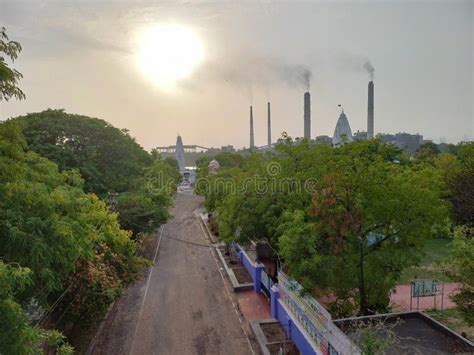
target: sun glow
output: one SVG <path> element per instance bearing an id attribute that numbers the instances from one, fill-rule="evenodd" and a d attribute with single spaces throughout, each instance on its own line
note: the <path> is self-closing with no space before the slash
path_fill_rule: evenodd
<path id="1" fill-rule="evenodd" d="M 190 76 L 195 68 L 204 59 L 203 48 L 200 38 L 192 29 L 184 26 L 173 24 L 162 24 L 149 27 L 140 32 L 138 42 L 137 62 L 139 68 L 145 76 L 148 79 L 163 89 L 170 89 L 175 87 L 177 82 Z"/>

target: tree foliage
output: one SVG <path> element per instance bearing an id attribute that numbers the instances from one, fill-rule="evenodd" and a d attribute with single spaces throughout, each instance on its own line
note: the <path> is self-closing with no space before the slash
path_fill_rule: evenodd
<path id="1" fill-rule="evenodd" d="M 469 326 L 474 326 L 474 227 L 461 226 L 456 229 L 453 245 L 453 252 L 449 267 L 449 275 L 461 283 L 461 286 L 457 293 L 453 296 L 453 299 L 466 322 Z"/>
<path id="2" fill-rule="evenodd" d="M 18 86 L 19 81 L 22 77 L 22 74 L 14 68 L 10 68 L 3 54 L 10 59 L 12 63 L 18 58 L 18 56 L 22 49 L 20 43 L 15 41 L 10 40 L 3 26 L 0 30 L 0 102 L 4 100 L 7 101 L 13 97 L 19 100 L 24 99 L 26 97 L 23 91 Z"/>
<path id="3" fill-rule="evenodd" d="M 48 331 L 31 325 L 21 305 L 16 301 L 16 297 L 28 286 L 31 284 L 31 270 L 27 268 L 22 267 L 18 264 L 6 264 L 0 259 L 0 353 L 5 354 L 39 354 L 43 352 L 42 348 L 47 346 L 59 354 L 68 355 L 73 353 L 72 349 L 61 334 L 53 330 Z"/>
<path id="4" fill-rule="evenodd" d="M 8 285 L 1 288 L 9 291 L 4 298 L 14 299 L 5 303 L 1 318 L 8 313 L 16 319 L 12 324 L 26 329 L 18 337 L 25 348 L 34 352 L 38 341 L 46 341 L 44 334 L 29 326 L 22 307 L 28 305 L 33 299 L 42 309 L 49 309 L 62 294 L 62 302 L 54 308 L 55 312 L 62 310 L 66 319 L 81 322 L 100 319 L 109 303 L 118 296 L 125 285 L 135 279 L 143 269 L 146 261 L 136 256 L 136 244 L 131 238 L 130 232 L 121 229 L 117 215 L 109 212 L 107 207 L 96 195 L 83 193 L 83 181 L 76 171 L 59 171 L 57 165 L 31 151 L 25 151 L 26 143 L 17 124 L 10 121 L 0 125 L 0 229 L 0 257 L 3 262 L 21 266 L 22 270 L 29 270 L 26 277 L 5 276 L 2 282 Z M 14 338 L 10 338 L 11 344 L 1 344 L 0 351 L 11 346 L 20 346 Z M 89 277 L 81 277 L 85 272 Z"/>
<path id="5" fill-rule="evenodd" d="M 93 192 L 100 196 L 105 197 L 108 191 L 120 192 L 130 190 L 135 184 L 135 180 L 141 177 L 142 169 L 151 163 L 151 156 L 130 136 L 126 130 L 121 130 L 100 119 L 66 113 L 62 110 L 48 110 L 11 119 L 20 123 L 29 149 L 52 161 L 58 165 L 61 170 L 77 169 L 85 181 L 84 187 L 86 192 Z"/>
<path id="6" fill-rule="evenodd" d="M 202 192 L 206 197 L 207 208 L 218 210 L 221 238 L 229 242 L 235 240 L 244 244 L 252 240 L 267 239 L 283 258 L 286 270 L 309 290 L 317 289 L 336 296 L 332 311 L 341 315 L 353 314 L 356 309 L 362 314 L 388 310 L 389 294 L 403 270 L 419 261 L 425 239 L 434 237 L 437 226 L 446 224 L 447 207 L 443 199 L 446 188 L 441 171 L 431 163 L 410 160 L 395 147 L 383 144 L 376 140 L 353 142 L 336 148 L 307 141 L 296 142 L 285 135 L 279 142 L 274 152 L 252 154 L 245 157 L 240 167 L 222 168 L 218 174 L 206 177 L 207 190 Z"/>

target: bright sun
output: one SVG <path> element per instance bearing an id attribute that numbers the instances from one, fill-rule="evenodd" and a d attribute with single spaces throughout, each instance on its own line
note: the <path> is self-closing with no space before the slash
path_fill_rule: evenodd
<path id="1" fill-rule="evenodd" d="M 176 86 L 178 81 L 188 77 L 194 69 L 203 59 L 203 47 L 200 39 L 196 33 L 191 29 L 184 26 L 173 24 L 162 24 L 149 27 L 140 32 L 138 41 L 139 45 L 137 56 L 138 65 L 143 74 L 154 83 L 164 89 L 170 89 Z"/>

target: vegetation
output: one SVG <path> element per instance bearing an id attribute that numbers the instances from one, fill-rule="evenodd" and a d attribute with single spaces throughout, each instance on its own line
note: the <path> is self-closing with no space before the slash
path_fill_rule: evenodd
<path id="1" fill-rule="evenodd" d="M 354 142 L 337 148 L 305 141 L 295 142 L 285 135 L 273 152 L 239 156 L 239 163 L 221 167 L 219 174 L 208 176 L 198 191 L 206 196 L 206 208 L 218 211 L 220 237 L 228 242 L 234 240 L 243 243 L 259 239 L 267 239 L 283 258 L 286 270 L 309 290 L 317 289 L 337 297 L 330 310 L 337 316 L 388 311 L 390 293 L 406 268 L 417 265 L 421 261 L 426 241 L 442 235 L 449 229 L 446 170 L 441 169 L 437 156 L 411 161 L 397 149 L 376 140 Z"/>
<path id="2" fill-rule="evenodd" d="M 69 354 L 73 352 L 64 335 L 55 330 L 45 330 L 41 328 L 46 318 L 50 327 L 66 324 L 85 328 L 101 319 L 110 305 L 120 294 L 126 285 L 137 279 L 149 262 L 136 254 L 141 234 L 150 232 L 166 221 L 179 175 L 174 160 L 161 161 L 159 156 L 152 157 L 124 130 L 120 130 L 101 120 L 78 115 L 67 114 L 62 110 L 48 110 L 9 120 L 0 124 L 0 290 L 0 354 L 27 354 L 46 353 Z M 0 100 L 25 98 L 23 92 L 16 86 L 22 74 L 10 68 L 0 55 Z M 9 41 L 3 28 L 0 37 L 0 51 L 12 60 L 16 59 L 22 47 L 16 42 Z M 118 204 L 106 206 L 109 191 L 118 193 Z"/>
<path id="3" fill-rule="evenodd" d="M 450 309 L 446 309 L 442 311 L 438 310 L 431 310 L 427 311 L 427 314 L 437 320 L 444 324 L 453 330 L 460 334 L 464 333 L 467 338 L 472 341 L 474 340 L 474 327 L 467 324 L 461 312 L 456 308 L 452 308 Z"/>
<path id="4" fill-rule="evenodd" d="M 402 284 L 408 284 L 414 279 L 437 279 L 446 282 L 453 281 L 452 277 L 446 274 L 444 264 L 452 256 L 453 242 L 451 238 L 438 238 L 436 239 L 430 239 L 425 242 L 424 245 L 421 259 L 418 265 L 409 267 L 404 270 L 398 282 Z"/>
<path id="5" fill-rule="evenodd" d="M 20 100 L 26 97 L 23 91 L 18 86 L 19 81 L 22 77 L 22 74 L 14 68 L 10 68 L 2 53 L 13 62 L 18 58 L 18 56 L 22 49 L 20 43 L 10 40 L 6 32 L 6 30 L 3 26 L 0 30 L 0 101 L 7 101 L 13 98 Z"/>
<path id="6" fill-rule="evenodd" d="M 453 253 L 449 267 L 448 273 L 456 280 L 462 283 L 459 292 L 454 295 L 453 299 L 457 305 L 458 311 L 463 317 L 465 322 L 470 326 L 474 326 L 474 228 L 472 227 L 463 226 L 456 229 L 453 244 Z"/>
<path id="7" fill-rule="evenodd" d="M 141 176 L 143 168 L 150 164 L 152 160 L 150 155 L 130 136 L 126 130 L 121 130 L 100 119 L 66 113 L 62 110 L 49 110 L 37 113 L 33 113 L 13 119 L 21 125 L 29 149 L 54 162 L 63 170 L 77 169 L 85 181 L 84 188 L 86 192 L 93 192 L 101 197 L 105 197 L 108 192 L 122 192 L 130 190 Z"/>
<path id="8" fill-rule="evenodd" d="M 387 322 L 383 320 L 373 320 L 366 322 L 360 321 L 351 325 L 351 331 L 350 329 L 351 339 L 360 347 L 362 355 L 368 355 L 385 354 L 384 350 L 389 348 L 399 343 L 401 340 L 394 329 L 399 326 L 402 321 L 399 320 L 394 322 Z"/>

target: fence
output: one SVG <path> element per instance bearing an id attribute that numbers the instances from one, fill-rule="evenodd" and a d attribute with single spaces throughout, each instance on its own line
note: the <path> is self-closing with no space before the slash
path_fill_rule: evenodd
<path id="1" fill-rule="evenodd" d="M 301 353 L 316 354 L 320 353 L 329 355 L 346 354 L 354 354 L 358 352 L 358 349 L 354 348 L 353 344 L 341 330 L 333 324 L 331 315 L 321 304 L 308 294 L 305 294 L 301 285 L 297 282 L 289 278 L 283 271 L 278 272 L 278 299 L 272 302 L 282 303 L 282 306 L 278 305 L 271 310 L 276 311 L 276 315 L 281 322 L 281 316 L 277 313 L 282 310 L 286 315 L 295 325 L 299 325 L 301 334 L 300 336 L 290 334 L 291 338 L 300 349 Z M 313 353 L 306 343 L 305 345 L 303 340 L 310 342 Z M 309 349 L 303 352 L 304 348 Z"/>
<path id="2" fill-rule="evenodd" d="M 285 330 L 288 336 L 298 348 L 302 354 L 323 354 L 327 355 L 350 354 L 356 354 L 358 349 L 354 349 L 351 342 L 342 331 L 333 324 L 331 316 L 321 304 L 308 294 L 304 293 L 301 284 L 291 279 L 282 271 L 278 271 L 278 283 L 274 284 L 269 276 L 264 270 L 264 265 L 253 260 L 241 246 L 234 244 L 234 248 L 238 253 L 241 262 L 249 273 L 254 283 L 254 291 L 263 292 L 269 296 L 271 303 L 271 311 L 272 317 L 278 320 Z"/>

